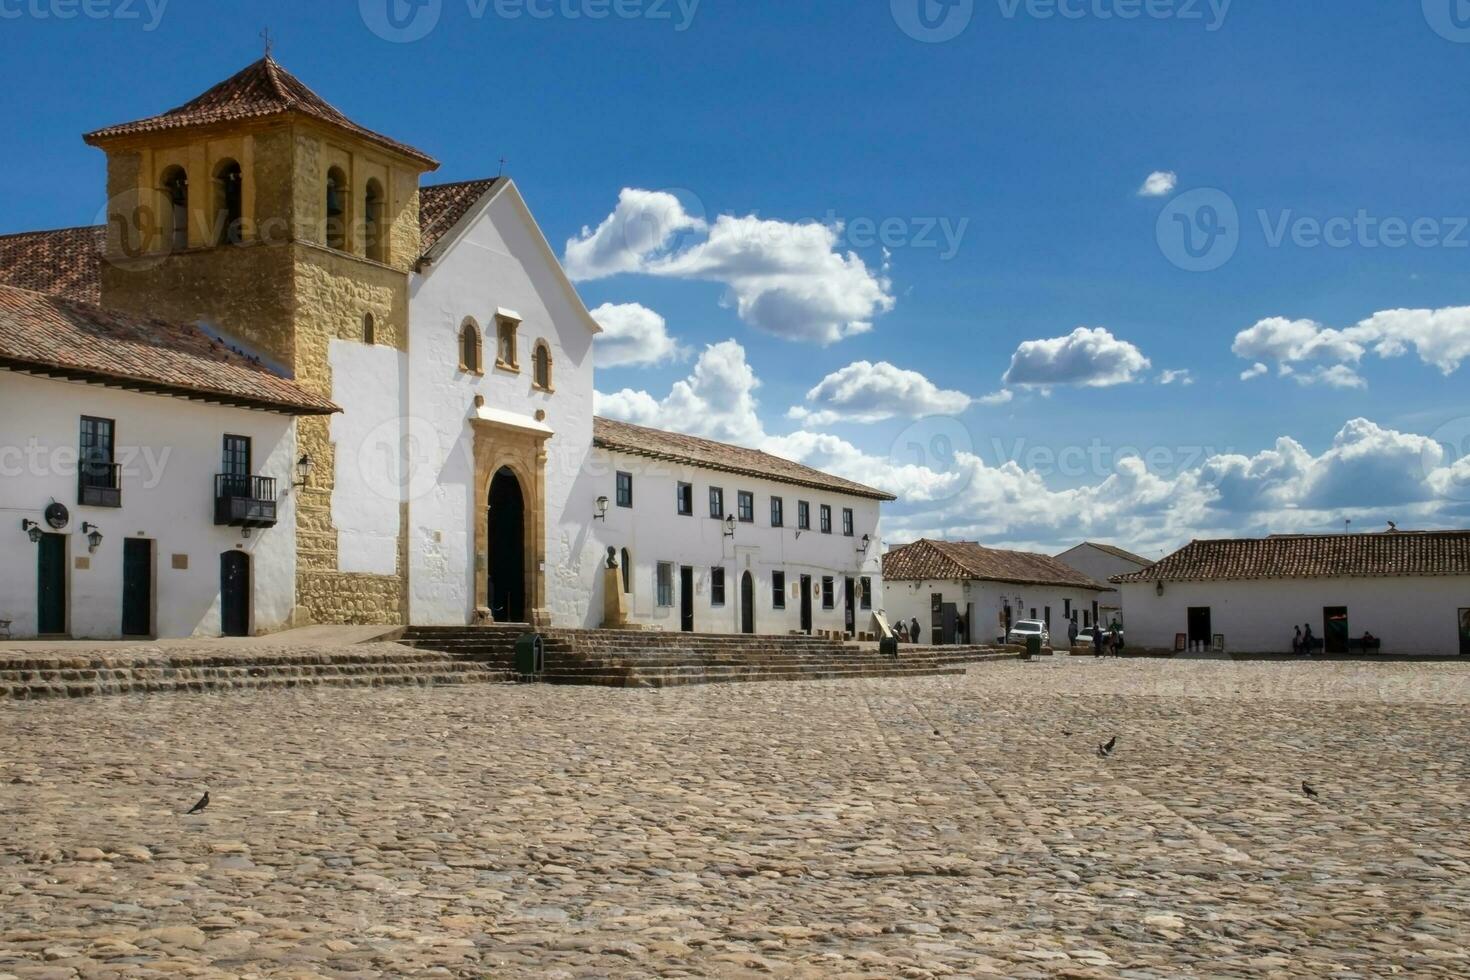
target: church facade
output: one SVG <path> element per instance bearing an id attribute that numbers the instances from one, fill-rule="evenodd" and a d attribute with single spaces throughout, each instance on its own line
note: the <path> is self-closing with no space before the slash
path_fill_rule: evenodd
<path id="1" fill-rule="evenodd" d="M 0 349 L 0 442 L 17 447 L 39 438 L 53 456 L 73 446 L 90 473 L 107 472 L 116 494 L 94 493 L 74 471 L 0 476 L 1 508 L 42 541 L 0 551 L 0 615 L 17 635 L 210 635 L 320 623 L 452 625 L 493 620 L 548 626 L 642 625 L 713 632 L 866 631 L 882 596 L 880 507 L 892 495 L 756 451 L 594 417 L 593 342 L 599 331 L 510 178 L 420 186 L 437 163 L 425 153 L 354 124 L 268 57 L 172 111 L 86 135 L 108 158 L 106 224 L 0 238 Z M 171 460 L 165 476 L 150 480 L 117 462 L 122 454 Z M 215 476 L 214 501 L 194 484 L 172 478 L 184 470 Z M 175 361 L 183 350 L 194 358 L 160 379 L 147 365 Z M 115 528 L 94 549 L 80 524 Z M 48 507 L 60 503 L 71 520 L 46 526 Z M 73 324 L 59 339 L 47 323 L 58 316 Z M 111 423 L 104 443 L 90 419 Z M 37 429 L 38 412 L 63 421 Z"/>

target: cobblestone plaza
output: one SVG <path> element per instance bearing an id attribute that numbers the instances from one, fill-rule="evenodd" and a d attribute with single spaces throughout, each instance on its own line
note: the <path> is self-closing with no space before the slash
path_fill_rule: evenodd
<path id="1" fill-rule="evenodd" d="M 1466 975 L 1470 930 L 1470 724 L 1470 663 L 1276 663 L 1062 659 L 1048 663 L 994 662 L 955 677 L 717 686 L 661 691 L 502 685 L 106 697 L 0 705 L 0 977 L 247 976 L 934 976 L 1085 977 Z M 207 787 L 213 804 L 199 816 L 181 815 Z M 1118 748 L 1104 761 L 1095 746 L 1116 734 Z"/>

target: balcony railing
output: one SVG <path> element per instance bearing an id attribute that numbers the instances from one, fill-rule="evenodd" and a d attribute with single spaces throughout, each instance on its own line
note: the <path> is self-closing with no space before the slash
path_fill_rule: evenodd
<path id="1" fill-rule="evenodd" d="M 81 462 L 78 471 L 78 502 L 80 506 L 108 507 L 116 508 L 121 506 L 121 465 L 117 463 L 91 462 Z"/>
<path id="2" fill-rule="evenodd" d="M 276 480 L 272 478 L 237 474 L 218 474 L 215 478 L 215 524 L 250 528 L 273 527 L 277 522 Z"/>

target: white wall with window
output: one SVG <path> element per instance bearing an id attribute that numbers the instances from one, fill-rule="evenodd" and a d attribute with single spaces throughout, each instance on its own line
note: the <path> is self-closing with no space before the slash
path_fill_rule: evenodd
<path id="1" fill-rule="evenodd" d="M 750 588 L 754 633 L 777 634 L 801 630 L 804 585 L 813 630 L 845 630 L 847 587 L 851 581 L 854 630 L 874 632 L 873 612 L 882 607 L 880 502 L 876 500 L 596 448 L 592 465 L 612 503 L 605 518 L 592 526 L 599 542 L 628 555 L 629 613 L 634 622 L 678 631 L 685 626 L 684 592 L 688 588 L 694 631 L 732 633 L 742 631 L 744 590 Z M 825 533 L 815 519 L 824 509 L 829 514 L 852 516 L 829 522 Z M 811 514 L 814 526 L 798 526 L 798 512 Z"/>
<path id="2" fill-rule="evenodd" d="M 128 635 L 178 637 L 219 635 L 224 628 L 221 586 L 222 555 L 234 552 L 247 577 L 246 632 L 269 633 L 289 625 L 295 597 L 295 425 L 289 416 L 0 371 L 0 511 L 6 522 L 0 528 L 0 620 L 11 620 L 13 636 L 64 635 L 79 638 L 116 638 L 124 635 L 125 591 L 136 600 Z M 246 508 L 268 494 L 275 505 L 276 526 L 251 528 L 216 523 L 221 494 Z M 45 511 L 54 502 L 66 508 L 66 523 L 53 528 Z M 59 605 L 50 603 L 46 616 L 60 615 L 60 622 L 43 623 L 42 591 L 52 598 L 60 588 Z M 94 532 L 102 537 L 94 549 L 89 539 Z M 42 540 L 31 542 L 31 524 Z"/>
<path id="3" fill-rule="evenodd" d="M 1102 610 L 1093 605 L 1104 591 L 1056 585 L 1021 584 L 979 580 L 926 580 L 922 581 L 889 581 L 885 588 L 887 611 L 893 623 L 918 618 L 922 630 L 920 642 L 929 644 L 943 637 L 935 632 L 934 597 L 939 595 L 941 606 L 953 603 L 958 614 L 964 617 L 969 643 L 995 643 L 1005 636 L 1007 622 L 1034 619 L 1047 623 L 1055 644 L 1065 643 L 1068 619 L 1075 615 L 1079 628 L 1093 624 Z"/>

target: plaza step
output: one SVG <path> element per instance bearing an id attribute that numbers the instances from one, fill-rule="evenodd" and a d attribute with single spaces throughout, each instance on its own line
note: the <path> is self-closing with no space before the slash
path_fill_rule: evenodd
<path id="1" fill-rule="evenodd" d="M 194 692 L 275 688 L 425 686 L 515 682 L 517 678 L 511 671 L 442 654 L 378 647 L 370 651 L 349 647 L 327 652 L 235 652 L 217 655 L 205 652 L 165 652 L 71 655 L 0 654 L 0 700 L 84 697 L 98 695 L 183 691 Z"/>
<path id="2" fill-rule="evenodd" d="M 880 655 L 872 646 L 859 646 L 837 639 L 799 635 L 698 634 L 678 632 L 554 629 L 541 632 L 545 641 L 545 672 L 539 679 L 549 684 L 625 687 L 661 687 L 711 683 L 953 675 L 964 672 L 966 665 L 986 660 L 1013 658 L 1013 653 L 985 646 L 948 647 L 904 645 L 898 660 Z M 398 641 L 420 650 L 431 650 L 503 669 L 513 669 L 515 641 L 531 628 L 523 625 L 501 624 L 465 627 L 410 627 Z"/>

